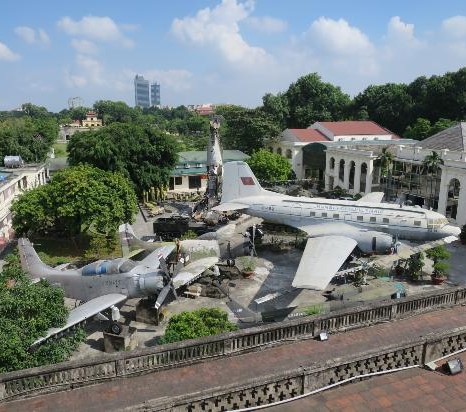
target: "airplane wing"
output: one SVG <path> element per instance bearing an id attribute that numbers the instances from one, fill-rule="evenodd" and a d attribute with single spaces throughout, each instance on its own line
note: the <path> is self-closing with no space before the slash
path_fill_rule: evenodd
<path id="1" fill-rule="evenodd" d="M 246 209 L 250 206 L 240 203 L 230 202 L 226 202 L 212 208 L 212 210 L 223 212 L 224 211 L 230 211 Z"/>
<path id="2" fill-rule="evenodd" d="M 218 257 L 206 257 L 194 261 L 185 266 L 174 276 L 173 281 L 174 288 L 178 288 L 185 285 L 190 283 L 197 279 L 204 271 L 208 269 L 214 265 L 218 262 Z"/>
<path id="3" fill-rule="evenodd" d="M 357 202 L 364 202 L 379 203 L 382 201 L 384 194 L 384 192 L 372 192 L 362 196 L 359 200 L 358 198 Z"/>
<path id="4" fill-rule="evenodd" d="M 49 329 L 44 337 L 38 338 L 30 347 L 35 347 L 45 342 L 51 338 L 94 316 L 103 311 L 126 300 L 128 296 L 121 294 L 106 294 L 93 299 L 85 303 L 70 311 L 66 324 L 62 327 Z"/>
<path id="5" fill-rule="evenodd" d="M 357 242 L 349 237 L 341 236 L 322 236 L 324 237 L 310 238 L 307 241 L 306 246 L 296 273 L 292 286 L 299 288 L 304 288 L 322 290 L 326 288 L 328 284 L 335 275 L 341 266 L 356 246 Z"/>
<path id="6" fill-rule="evenodd" d="M 159 266 L 160 259 L 162 256 L 165 260 L 175 248 L 175 244 L 169 244 L 171 245 L 166 245 L 159 247 L 152 252 L 146 257 L 142 260 L 140 262 L 141 265 L 144 265 L 148 267 L 158 268 Z"/>

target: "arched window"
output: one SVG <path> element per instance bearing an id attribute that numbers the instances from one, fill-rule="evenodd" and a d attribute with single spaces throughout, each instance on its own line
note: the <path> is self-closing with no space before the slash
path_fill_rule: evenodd
<path id="1" fill-rule="evenodd" d="M 330 169 L 332 169 L 332 171 L 335 167 L 335 160 L 332 156 L 330 159 Z"/>
<path id="2" fill-rule="evenodd" d="M 286 158 L 291 159 L 292 159 L 292 153 L 291 149 L 287 149 L 286 152 Z"/>

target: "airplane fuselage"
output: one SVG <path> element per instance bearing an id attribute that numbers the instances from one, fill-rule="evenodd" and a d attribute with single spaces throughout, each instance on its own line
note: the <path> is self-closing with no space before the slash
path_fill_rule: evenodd
<path id="1" fill-rule="evenodd" d="M 46 279 L 53 285 L 62 287 L 65 292 L 65 296 L 82 301 L 87 301 L 106 294 L 117 293 L 128 296 L 128 298 L 138 298 L 155 294 L 163 288 L 164 284 L 162 275 L 152 269 L 149 271 L 143 267 L 136 267 L 129 272 L 121 273 L 83 274 L 78 270 L 50 271 L 41 276 Z"/>
<path id="2" fill-rule="evenodd" d="M 336 223 L 343 223 L 357 228 L 386 233 L 404 239 L 425 241 L 440 239 L 450 235 L 457 235 L 458 228 L 449 225 L 447 219 L 439 213 L 417 207 L 401 206 L 383 203 L 373 203 L 317 198 L 305 198 L 282 195 L 270 192 L 274 196 L 261 195 L 242 198 L 233 201 L 248 206 L 244 213 L 262 218 L 266 221 L 298 227 Z M 315 236 L 335 234 L 340 233 L 332 233 L 332 224 L 326 226 L 324 234 L 316 230 Z M 340 226 L 334 225 L 336 232 Z"/>

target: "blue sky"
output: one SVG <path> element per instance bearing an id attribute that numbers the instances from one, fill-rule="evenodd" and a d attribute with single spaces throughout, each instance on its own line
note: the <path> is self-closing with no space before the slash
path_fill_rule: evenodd
<path id="1" fill-rule="evenodd" d="M 68 97 L 80 96 L 89 107 L 98 99 L 122 100 L 134 106 L 133 80 L 136 73 L 160 83 L 162 104 L 172 106 L 207 103 L 230 103 L 253 107 L 260 105 L 263 94 L 285 91 L 292 82 L 306 73 L 318 72 L 324 80 L 341 87 L 343 91 L 353 96 L 362 91 L 369 85 L 390 82 L 410 82 L 420 75 L 442 74 L 466 66 L 466 7 L 463 0 L 426 1 L 416 0 L 355 0 L 325 1 L 303 0 L 187 0 L 153 1 L 82 0 L 78 2 L 25 0 L 17 1 L 5 0 L 0 18 L 0 110 L 9 110 L 29 101 L 55 112 L 67 107 Z"/>

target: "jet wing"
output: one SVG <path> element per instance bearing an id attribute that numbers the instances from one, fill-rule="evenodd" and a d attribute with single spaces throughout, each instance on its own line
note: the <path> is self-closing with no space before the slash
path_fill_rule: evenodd
<path id="1" fill-rule="evenodd" d="M 175 248 L 175 244 L 168 244 L 170 245 L 166 245 L 159 247 L 152 252 L 142 260 L 141 259 L 140 264 L 149 267 L 158 268 L 159 266 L 160 259 L 162 256 L 165 260 Z"/>
<path id="2" fill-rule="evenodd" d="M 208 269 L 214 265 L 218 262 L 218 257 L 206 257 L 194 261 L 185 266 L 174 276 L 173 281 L 174 288 L 178 288 L 185 285 L 190 283 L 197 279 L 204 271 Z"/>
<path id="3" fill-rule="evenodd" d="M 324 237 L 310 238 L 307 241 L 306 246 L 292 284 L 295 288 L 303 288 L 321 290 L 325 289 L 338 270 L 356 246 L 357 242 L 349 237 L 341 236 L 322 236 Z"/>
<path id="4" fill-rule="evenodd" d="M 382 202 L 383 196 L 384 196 L 384 192 L 371 192 L 361 197 L 361 198 L 356 201 L 359 202 L 365 202 L 378 203 Z"/>
<path id="5" fill-rule="evenodd" d="M 224 211 L 230 211 L 246 209 L 250 206 L 240 203 L 230 202 L 226 202 L 212 208 L 212 210 L 223 212 Z"/>
<path id="6" fill-rule="evenodd" d="M 70 311 L 66 324 L 62 327 L 49 329 L 46 335 L 35 341 L 30 347 L 34 347 L 44 343 L 52 337 L 57 335 L 88 319 L 105 310 L 126 300 L 128 296 L 121 294 L 106 294 L 93 299 L 85 303 Z"/>

